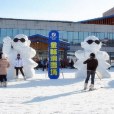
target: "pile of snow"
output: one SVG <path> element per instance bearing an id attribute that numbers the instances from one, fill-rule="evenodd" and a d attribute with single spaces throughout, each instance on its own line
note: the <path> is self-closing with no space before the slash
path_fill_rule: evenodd
<path id="1" fill-rule="evenodd" d="M 111 68 L 109 71 L 111 75 L 111 78 L 106 78 L 101 80 L 100 81 L 96 75 L 95 84 L 95 88 L 98 90 L 83 92 L 81 91 L 83 88 L 85 78 L 75 78 L 75 75 L 76 69 L 62 69 L 60 74 L 60 78 L 56 80 L 50 80 L 47 75 L 47 71 L 42 71 L 41 69 L 37 70 L 36 71 L 36 76 L 31 79 L 24 81 L 22 76 L 20 76 L 20 80 L 16 81 L 15 80 L 8 82 L 8 87 L 6 88 L 0 88 L 0 114 L 113 114 L 114 112 L 114 68 Z"/>

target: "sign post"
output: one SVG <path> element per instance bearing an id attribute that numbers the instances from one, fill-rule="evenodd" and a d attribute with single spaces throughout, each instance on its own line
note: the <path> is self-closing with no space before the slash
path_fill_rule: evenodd
<path id="1" fill-rule="evenodd" d="M 48 75 L 50 79 L 58 79 L 59 77 L 59 33 L 57 31 L 53 30 L 49 32 L 49 38 L 48 42 L 49 48 L 48 46 L 49 54 L 49 62 L 48 71 Z"/>

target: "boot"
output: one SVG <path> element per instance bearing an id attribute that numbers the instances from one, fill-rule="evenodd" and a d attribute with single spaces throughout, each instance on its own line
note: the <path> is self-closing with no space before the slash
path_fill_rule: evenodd
<path id="1" fill-rule="evenodd" d="M 7 82 L 5 80 L 3 83 L 3 87 L 7 87 Z"/>
<path id="2" fill-rule="evenodd" d="M 3 82 L 0 82 L 0 87 L 4 86 L 3 85 Z"/>
<path id="3" fill-rule="evenodd" d="M 88 83 L 84 83 L 84 90 L 88 89 L 87 88 Z"/>
<path id="4" fill-rule="evenodd" d="M 24 80 L 26 80 L 26 78 L 27 77 L 23 76 Z"/>
<path id="5" fill-rule="evenodd" d="M 89 92 L 90 91 L 94 90 L 94 84 L 91 84 L 89 88 Z"/>

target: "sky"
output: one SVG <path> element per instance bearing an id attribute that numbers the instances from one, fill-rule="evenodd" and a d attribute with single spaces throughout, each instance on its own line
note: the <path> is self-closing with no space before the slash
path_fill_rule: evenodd
<path id="1" fill-rule="evenodd" d="M 10 18 L 23 19 L 27 19 L 44 20 L 50 20 L 67 21 L 73 21 L 75 22 L 90 19 L 101 17 L 102 17 L 103 12 L 104 12 L 114 7 L 114 0 L 0 0 L 0 18 Z"/>

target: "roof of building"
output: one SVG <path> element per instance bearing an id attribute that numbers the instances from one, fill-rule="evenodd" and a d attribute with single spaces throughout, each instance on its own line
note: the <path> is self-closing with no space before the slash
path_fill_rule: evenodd
<path id="1" fill-rule="evenodd" d="M 56 22 L 69 23 L 77 23 L 74 21 L 62 20 L 44 20 L 32 19 L 25 19 L 19 18 L 21 19 L 17 18 L 4 18 L 0 17 L 0 20 L 14 20 L 27 21 L 37 21 L 50 22 Z"/>
<path id="2" fill-rule="evenodd" d="M 38 34 L 34 35 L 28 37 L 29 39 L 30 40 L 32 41 L 30 42 L 42 42 L 48 44 L 48 37 Z M 70 43 L 65 41 L 60 40 L 60 46 L 59 44 L 60 48 L 63 48 L 68 50 L 70 45 Z"/>
<path id="3" fill-rule="evenodd" d="M 80 21 L 78 21 L 78 23 L 89 22 L 87 21 L 99 20 L 105 19 L 112 18 L 114 17 L 114 15 L 109 15 L 111 16 L 100 17 L 91 19 Z"/>

